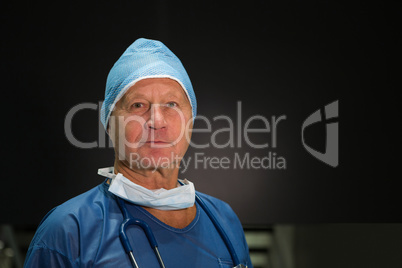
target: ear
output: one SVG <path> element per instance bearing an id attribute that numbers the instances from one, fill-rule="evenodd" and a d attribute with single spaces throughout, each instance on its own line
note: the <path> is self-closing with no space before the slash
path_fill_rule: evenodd
<path id="1" fill-rule="evenodd" d="M 186 134 L 185 134 L 188 141 L 189 144 L 192 136 L 193 130 L 192 132 L 193 128 L 194 120 L 192 117 L 187 121 L 185 129 Z"/>
<path id="2" fill-rule="evenodd" d="M 111 116 L 109 119 L 108 126 L 107 124 L 107 129 L 106 131 L 109 136 L 110 139 L 113 145 L 113 147 L 115 147 L 117 142 L 116 137 L 116 130 L 117 124 L 114 116 Z"/>

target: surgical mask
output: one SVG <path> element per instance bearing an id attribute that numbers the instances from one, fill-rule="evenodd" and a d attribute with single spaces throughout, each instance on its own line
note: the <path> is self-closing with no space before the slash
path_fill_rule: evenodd
<path id="1" fill-rule="evenodd" d="M 184 185 L 178 185 L 178 187 L 168 190 L 163 188 L 159 189 L 151 190 L 134 183 L 125 177 L 120 173 L 114 175 L 114 167 L 104 168 L 98 170 L 98 174 L 109 178 L 112 180 L 108 191 L 127 201 L 140 206 L 149 207 L 161 210 L 174 210 L 187 208 L 193 206 L 195 202 L 195 191 L 194 184 L 187 180 L 180 180 Z"/>

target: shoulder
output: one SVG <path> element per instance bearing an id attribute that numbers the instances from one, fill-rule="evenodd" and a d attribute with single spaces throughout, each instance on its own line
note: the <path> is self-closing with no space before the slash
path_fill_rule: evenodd
<path id="1" fill-rule="evenodd" d="M 224 201 L 217 198 L 201 192 L 196 191 L 196 193 L 204 202 L 213 207 L 217 209 L 223 209 L 233 211 L 229 204 Z"/>
<path id="2" fill-rule="evenodd" d="M 95 219 L 102 215 L 103 210 L 102 208 L 105 204 L 105 200 L 107 199 L 102 191 L 102 185 L 98 185 L 88 191 L 68 200 L 60 205 L 54 208 L 50 211 L 47 214 L 42 220 L 39 227 L 44 226 L 48 229 L 56 228 L 61 229 L 67 225 L 79 225 L 81 221 L 76 221 L 85 218 L 90 218 Z"/>
<path id="3" fill-rule="evenodd" d="M 229 206 L 226 202 L 210 195 L 197 191 L 196 190 L 196 194 L 203 199 L 204 202 L 206 202 L 219 206 Z"/>
<path id="4" fill-rule="evenodd" d="M 55 252 L 70 260 L 75 260 L 79 255 L 81 238 L 89 233 L 96 234 L 104 219 L 108 204 L 108 196 L 102 192 L 102 185 L 98 185 L 90 190 L 71 199 L 49 211 L 40 224 L 30 245 L 30 254 L 40 254 L 37 252 Z"/>
<path id="5" fill-rule="evenodd" d="M 196 193 L 214 214 L 222 218 L 225 218 L 222 220 L 228 220 L 233 222 L 234 221 L 240 223 L 238 217 L 229 204 L 224 201 L 212 196 L 197 191 Z"/>

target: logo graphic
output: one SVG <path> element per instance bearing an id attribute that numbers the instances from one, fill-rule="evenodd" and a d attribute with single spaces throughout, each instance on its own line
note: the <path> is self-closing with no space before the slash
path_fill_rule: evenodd
<path id="1" fill-rule="evenodd" d="M 326 138 L 325 153 L 322 153 L 312 148 L 305 143 L 304 131 L 306 127 L 316 123 L 322 121 L 322 118 L 320 109 L 316 111 L 307 118 L 304 122 L 302 126 L 302 143 L 306 150 L 316 158 L 325 163 L 333 167 L 337 167 L 339 162 L 339 147 L 338 126 L 338 122 L 334 122 L 334 119 L 338 118 L 338 100 L 337 100 L 329 104 L 324 107 L 324 118 L 326 125 Z"/>

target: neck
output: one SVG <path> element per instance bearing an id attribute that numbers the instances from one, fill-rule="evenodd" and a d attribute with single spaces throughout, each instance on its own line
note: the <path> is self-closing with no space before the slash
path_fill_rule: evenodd
<path id="1" fill-rule="evenodd" d="M 169 168 L 147 170 L 143 169 L 131 169 L 126 163 L 116 159 L 114 166 L 115 173 L 120 173 L 129 180 L 148 189 L 158 189 L 163 188 L 168 190 L 177 187 L 178 172 L 178 168 L 169 169 Z M 194 219 L 196 215 L 196 207 L 194 204 L 193 206 L 185 209 L 165 211 L 147 207 L 142 207 L 161 221 L 170 226 L 176 228 L 183 228 L 189 225 Z"/>
<path id="2" fill-rule="evenodd" d="M 114 165 L 114 169 L 115 173 L 121 173 L 125 177 L 134 183 L 135 183 L 148 189 L 158 189 L 163 188 L 168 190 L 177 187 L 178 171 L 180 170 L 177 168 L 167 168 L 145 169 L 137 169 L 131 168 L 124 162 L 116 159 Z"/>

